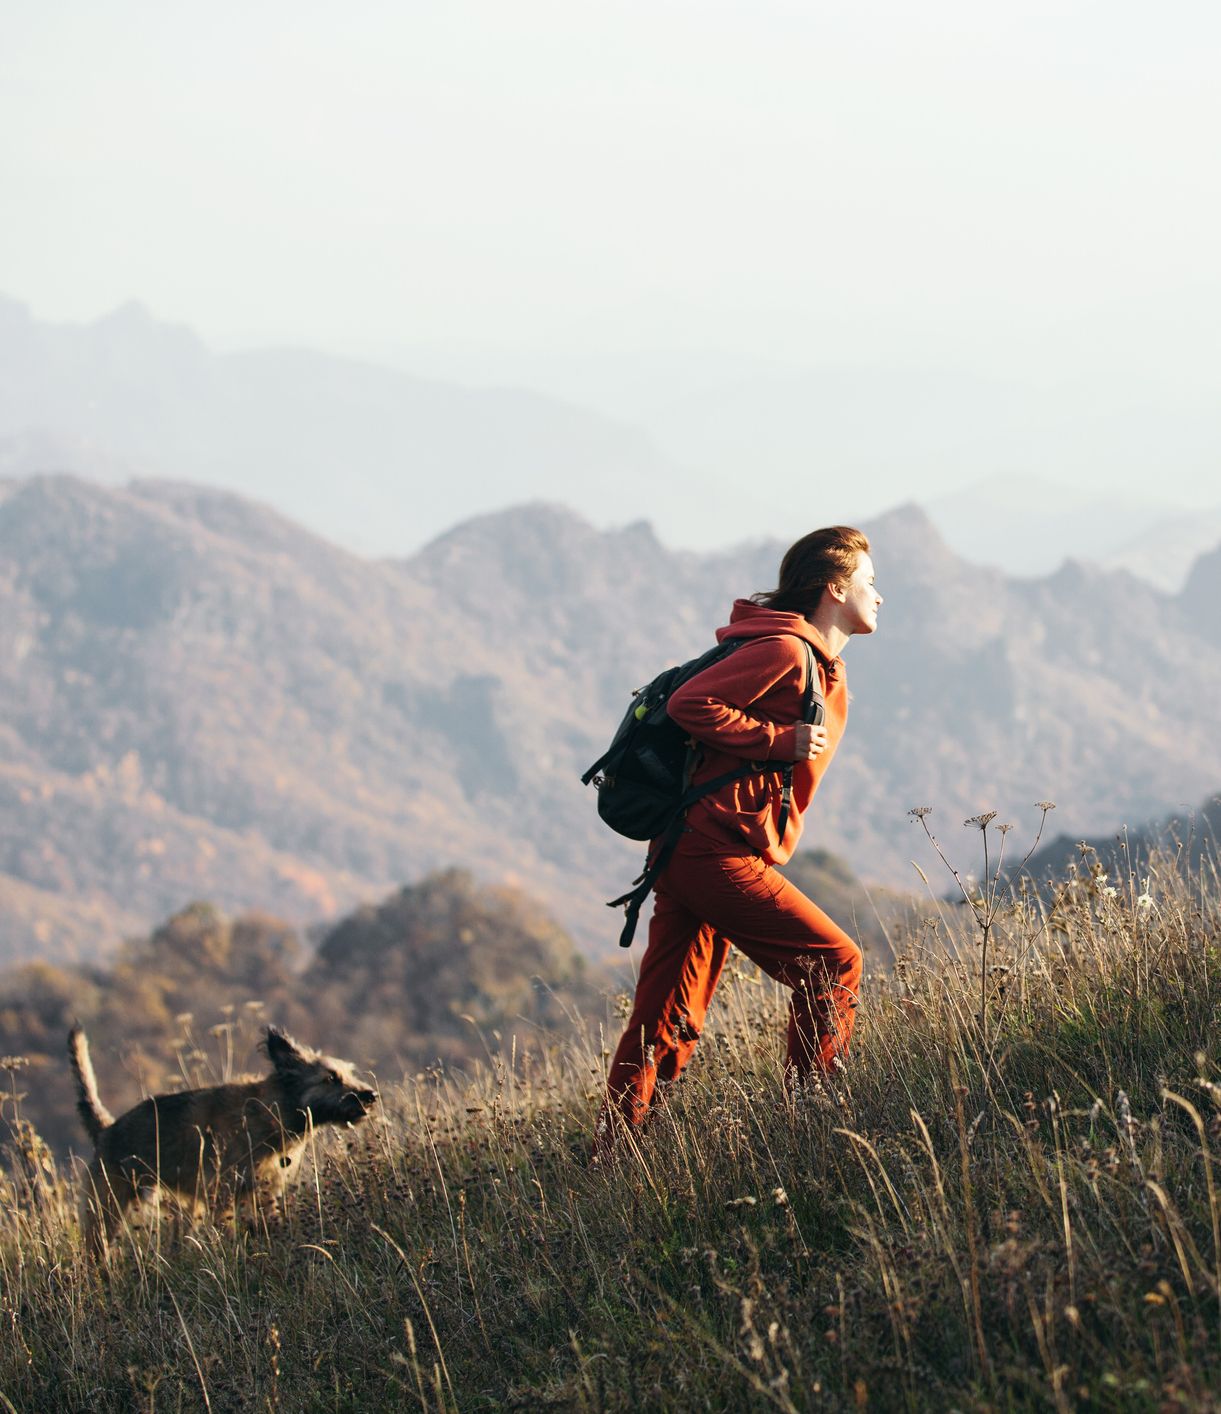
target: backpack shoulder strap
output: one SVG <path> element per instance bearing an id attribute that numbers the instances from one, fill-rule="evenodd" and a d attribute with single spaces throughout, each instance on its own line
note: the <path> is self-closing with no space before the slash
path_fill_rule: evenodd
<path id="1" fill-rule="evenodd" d="M 817 665 L 813 649 L 807 640 L 801 639 L 806 655 L 806 683 L 803 701 L 801 721 L 815 726 L 821 724 L 825 716 L 825 702 L 817 686 L 818 680 Z M 777 826 L 777 838 L 782 841 L 786 830 L 791 810 L 793 769 L 795 764 L 790 762 L 784 766 L 782 777 L 781 810 Z"/>
<path id="2" fill-rule="evenodd" d="M 818 685 L 819 679 L 816 659 L 813 648 L 807 640 L 801 639 L 805 651 L 807 668 L 806 684 L 803 698 L 802 721 L 814 725 L 820 725 L 825 717 L 825 703 Z"/>

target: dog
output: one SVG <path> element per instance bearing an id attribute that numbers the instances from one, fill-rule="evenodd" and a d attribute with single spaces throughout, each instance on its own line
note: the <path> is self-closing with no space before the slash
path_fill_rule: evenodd
<path id="1" fill-rule="evenodd" d="M 132 1204 L 167 1189 L 186 1205 L 202 1206 L 223 1217 L 235 1216 L 239 1206 L 248 1206 L 265 1215 L 273 1210 L 304 1147 L 310 1126 L 359 1123 L 376 1103 L 376 1093 L 359 1082 L 350 1064 L 302 1046 L 277 1027 L 268 1027 L 263 1045 L 273 1069 L 265 1078 L 152 1096 L 115 1119 L 101 1103 L 84 1030 L 77 1024 L 69 1034 L 68 1052 L 76 1083 L 78 1113 L 95 1147 L 81 1218 L 86 1246 L 92 1255 L 102 1255 Z"/>

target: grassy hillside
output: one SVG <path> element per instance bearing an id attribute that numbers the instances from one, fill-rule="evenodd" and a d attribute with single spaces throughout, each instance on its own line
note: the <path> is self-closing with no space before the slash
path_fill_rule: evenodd
<path id="1" fill-rule="evenodd" d="M 785 1104 L 777 1075 L 783 998 L 744 968 L 728 976 L 699 1056 L 635 1149 L 602 1169 L 585 1158 L 615 1016 L 583 1044 L 517 1038 L 472 1076 L 426 1071 L 386 1095 L 382 1120 L 319 1143 L 280 1223 L 242 1234 L 200 1226 L 183 1237 L 158 1220 L 127 1236 L 108 1280 L 85 1266 L 72 1211 L 72 1177 L 51 1167 L 27 1134 L 0 1207 L 0 1408 L 80 1410 L 638 1409 L 1214 1409 L 1221 1384 L 1221 1210 L 1213 1152 L 1221 1140 L 1221 1076 L 1213 1037 L 1221 994 L 1221 891 L 1212 865 L 1185 877 L 1157 871 L 1148 886 L 1104 879 L 1086 859 L 1046 912 L 1033 896 L 997 910 L 983 978 L 978 944 L 938 917 L 900 949 L 893 976 L 868 978 L 844 1104 Z"/>

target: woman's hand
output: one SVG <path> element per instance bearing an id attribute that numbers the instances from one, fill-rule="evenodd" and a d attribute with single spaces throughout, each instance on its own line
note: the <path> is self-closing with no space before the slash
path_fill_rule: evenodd
<path id="1" fill-rule="evenodd" d="M 813 725 L 804 722 L 796 724 L 793 760 L 798 761 L 812 759 L 827 750 L 828 738 L 826 725 Z"/>

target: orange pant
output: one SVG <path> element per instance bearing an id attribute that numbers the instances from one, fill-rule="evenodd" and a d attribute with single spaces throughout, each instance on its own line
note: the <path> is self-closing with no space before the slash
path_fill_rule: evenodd
<path id="1" fill-rule="evenodd" d="M 675 1080 L 692 1056 L 731 942 L 776 980 L 791 988 L 785 1077 L 792 1083 L 815 1070 L 825 1071 L 849 1047 L 862 971 L 862 954 L 856 943 L 784 876 L 753 854 L 731 853 L 705 837 L 688 830 L 657 884 L 648 944 L 641 965 L 632 1015 L 612 1060 L 599 1138 L 609 1140 L 614 1110 L 627 1124 L 638 1125 L 645 1118 L 657 1083 Z"/>

